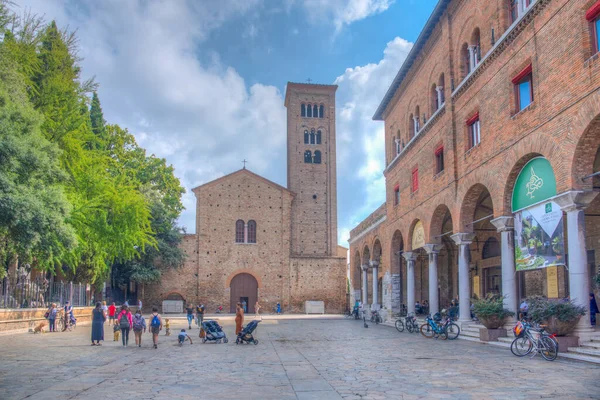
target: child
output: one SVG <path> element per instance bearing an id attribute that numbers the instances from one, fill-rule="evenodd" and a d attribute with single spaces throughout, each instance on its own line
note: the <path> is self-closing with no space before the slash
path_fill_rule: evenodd
<path id="1" fill-rule="evenodd" d="M 169 319 L 165 319 L 165 336 L 170 336 L 170 324 Z"/>
<path id="2" fill-rule="evenodd" d="M 120 328 L 118 324 L 113 324 L 114 338 L 113 342 L 114 341 L 119 341 L 120 333 Z M 114 322 L 114 318 L 113 316 L 113 320 Z"/>
<path id="3" fill-rule="evenodd" d="M 179 346 L 182 346 L 187 338 L 190 342 L 190 344 L 193 344 L 191 337 L 186 333 L 185 329 L 182 329 L 179 334 L 178 336 L 178 340 Z"/>

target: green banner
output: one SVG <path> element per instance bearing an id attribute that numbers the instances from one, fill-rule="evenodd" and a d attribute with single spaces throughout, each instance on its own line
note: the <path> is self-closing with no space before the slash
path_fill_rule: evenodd
<path id="1" fill-rule="evenodd" d="M 523 168 L 519 174 L 514 187 L 512 199 L 512 211 L 514 212 L 525 208 L 550 198 L 556 195 L 556 180 L 550 163 L 545 157 L 538 157 L 529 161 Z"/>

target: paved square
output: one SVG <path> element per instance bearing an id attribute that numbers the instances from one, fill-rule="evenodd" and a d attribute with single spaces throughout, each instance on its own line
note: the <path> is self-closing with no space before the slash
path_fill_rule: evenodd
<path id="1" fill-rule="evenodd" d="M 600 398 L 600 366 L 563 360 L 549 362 L 539 358 L 517 358 L 507 349 L 461 341 L 438 341 L 424 338 L 417 334 L 398 333 L 394 328 L 370 325 L 368 329 L 363 328 L 360 320 L 306 320 L 264 320 L 255 334 L 260 341 L 258 345 L 235 345 L 232 320 L 221 321 L 230 340 L 229 344 L 199 343 L 178 347 L 176 335 L 166 337 L 161 333 L 159 350 L 151 349 L 151 335 L 145 334 L 143 347 L 121 348 L 120 343 L 112 342 L 112 331 L 106 326 L 106 341 L 102 347 L 93 347 L 89 345 L 90 327 L 80 327 L 74 332 L 38 335 L 28 334 L 0 336 L 1 359 L 0 366 L 0 399 L 67 399 L 136 398 L 145 399 L 333 399 L 339 398 L 358 399 L 463 399 Z M 181 320 L 173 324 L 173 333 L 185 326 L 185 321 Z M 191 336 L 197 340 L 198 330 L 194 326 Z"/>

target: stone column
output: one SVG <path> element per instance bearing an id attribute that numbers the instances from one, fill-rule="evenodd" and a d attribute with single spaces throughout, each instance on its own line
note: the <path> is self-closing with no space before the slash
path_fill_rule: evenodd
<path id="1" fill-rule="evenodd" d="M 378 268 L 379 262 L 377 261 L 371 261 L 370 264 L 372 268 L 373 291 L 373 295 L 371 309 L 373 310 L 377 310 L 379 309 L 378 298 Z"/>
<path id="2" fill-rule="evenodd" d="M 458 270 L 459 280 L 459 304 L 460 322 L 466 322 L 471 321 L 470 314 L 470 281 L 469 272 L 468 251 L 468 247 L 472 242 L 475 236 L 473 233 L 458 233 L 451 236 L 457 245 L 459 250 Z"/>
<path id="3" fill-rule="evenodd" d="M 407 262 L 407 309 L 408 313 L 415 313 L 415 263 L 417 255 L 413 252 L 404 252 L 403 255 Z"/>
<path id="4" fill-rule="evenodd" d="M 414 128 L 414 133 L 413 131 L 414 136 L 416 136 L 419 130 L 419 117 L 417 116 L 413 116 Z"/>
<path id="5" fill-rule="evenodd" d="M 362 284 L 362 300 L 363 308 L 366 308 L 367 303 L 368 299 L 368 270 L 369 266 L 366 264 L 361 266 L 363 275 Z"/>
<path id="6" fill-rule="evenodd" d="M 554 201 L 560 205 L 562 210 L 567 213 L 568 254 L 569 282 L 570 299 L 575 303 L 582 305 L 587 309 L 586 314 L 582 316 L 577 325 L 575 331 L 578 332 L 584 332 L 592 330 L 589 313 L 589 300 L 590 284 L 587 260 L 586 244 L 585 239 L 585 220 L 584 209 L 588 206 L 598 193 L 589 191 L 569 191 L 554 198 Z"/>
<path id="7" fill-rule="evenodd" d="M 468 46 L 469 55 L 470 71 L 473 71 L 476 65 L 475 61 L 476 57 L 476 46 Z"/>
<path id="8" fill-rule="evenodd" d="M 438 260 L 438 255 L 442 245 L 436 244 L 426 244 L 424 247 L 429 256 L 429 311 L 431 315 L 439 312 L 438 279 L 438 270 L 437 266 Z"/>
<path id="9" fill-rule="evenodd" d="M 502 282 L 502 290 L 504 307 L 515 313 L 515 317 L 509 318 L 506 323 L 513 324 L 518 316 L 518 306 L 519 296 L 516 277 L 514 247 L 514 220 L 512 216 L 503 216 L 490 221 L 497 229 L 501 234 L 501 260 Z"/>
<path id="10" fill-rule="evenodd" d="M 244 223 L 244 243 L 248 243 L 248 224 L 246 223 Z"/>

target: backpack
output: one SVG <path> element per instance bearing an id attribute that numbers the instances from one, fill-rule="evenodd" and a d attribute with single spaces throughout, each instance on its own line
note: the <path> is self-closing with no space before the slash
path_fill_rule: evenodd
<path id="1" fill-rule="evenodd" d="M 128 314 L 121 314 L 121 315 L 119 323 L 119 327 L 123 329 L 131 327 L 130 326 L 129 321 L 127 315 Z"/>
<path id="2" fill-rule="evenodd" d="M 139 331 L 143 329 L 143 316 L 136 314 L 133 319 L 133 329 Z"/>
<path id="3" fill-rule="evenodd" d="M 160 325 L 160 320 L 158 316 L 159 315 L 154 315 L 151 322 L 151 327 L 156 327 L 157 329 Z"/>

